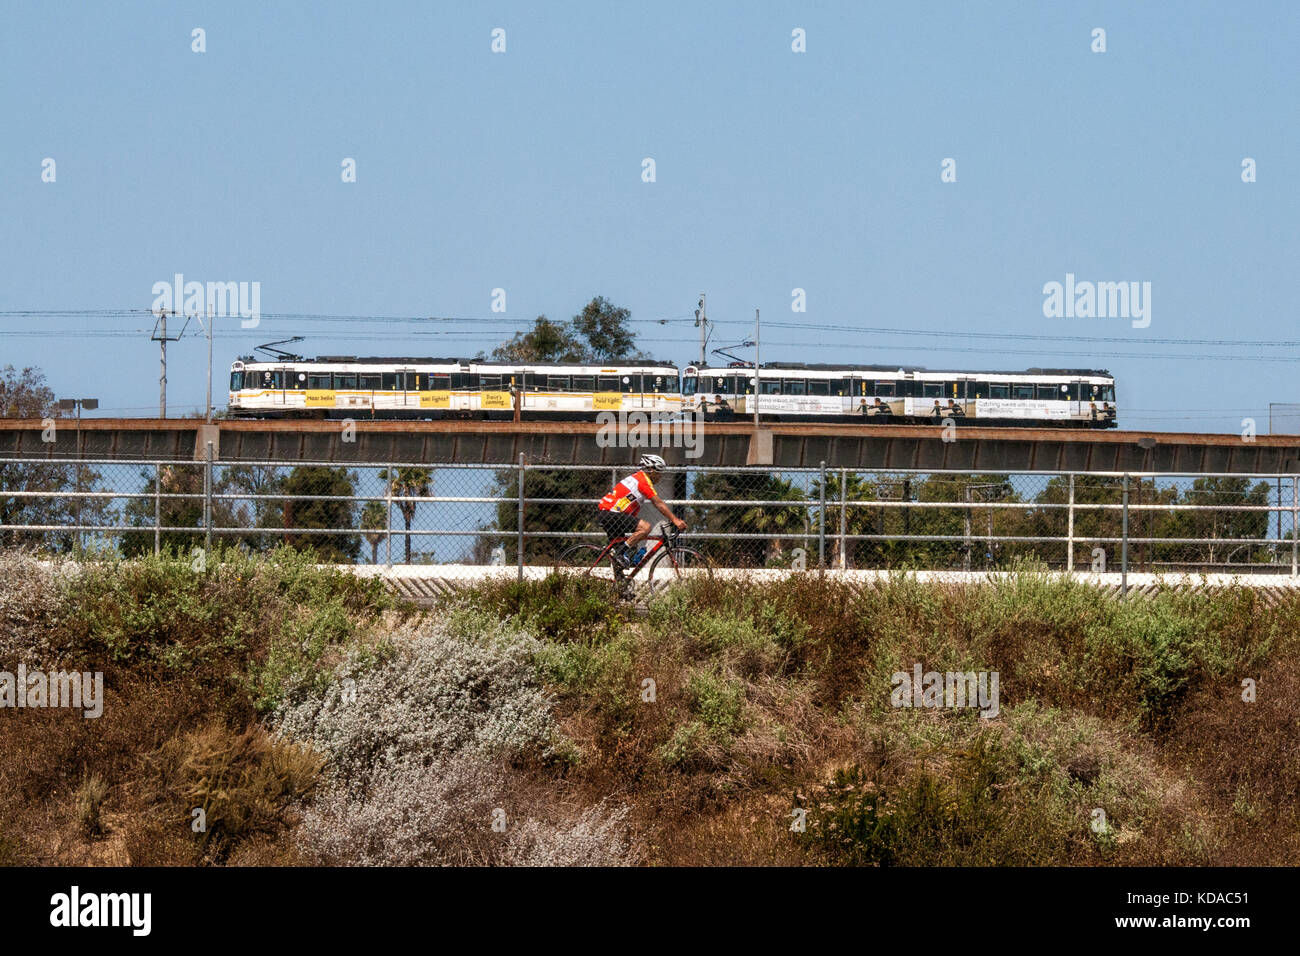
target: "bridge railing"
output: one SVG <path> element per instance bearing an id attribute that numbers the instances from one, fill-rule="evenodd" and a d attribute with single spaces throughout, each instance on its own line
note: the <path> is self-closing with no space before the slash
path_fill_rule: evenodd
<path id="1" fill-rule="evenodd" d="M 1297 573 L 1297 523 L 1300 495 L 1296 474 L 1279 475 L 871 470 L 822 468 L 679 468 L 662 476 L 657 491 L 689 525 L 687 536 L 719 566 L 949 569 L 978 570 L 1030 559 L 1054 569 Z M 413 563 L 544 564 L 574 541 L 604 539 L 595 519 L 599 497 L 634 469 L 527 462 L 495 467 L 397 462 L 382 465 L 329 463 L 122 461 L 95 459 L 0 458 L 0 544 L 67 553 L 130 554 L 210 548 L 222 544 L 263 551 L 283 544 L 313 548 L 329 561 L 384 565 Z"/>

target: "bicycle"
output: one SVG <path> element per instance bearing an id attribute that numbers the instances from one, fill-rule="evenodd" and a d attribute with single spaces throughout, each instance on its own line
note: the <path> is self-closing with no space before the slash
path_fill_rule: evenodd
<path id="1" fill-rule="evenodd" d="M 591 543 L 577 544 L 561 552 L 556 561 L 556 568 L 583 568 L 583 576 L 590 576 L 608 557 L 616 594 L 619 598 L 632 599 L 635 595 L 633 581 L 643 568 L 647 569 L 645 587 L 647 600 L 661 594 L 668 585 L 687 576 L 683 572 L 699 573 L 712 580 L 712 569 L 707 559 L 697 550 L 679 543 L 681 532 L 662 521 L 643 542 L 645 553 L 632 567 L 624 571 L 612 559 L 613 548 L 626 541 L 626 536 L 614 537 L 604 547 Z"/>

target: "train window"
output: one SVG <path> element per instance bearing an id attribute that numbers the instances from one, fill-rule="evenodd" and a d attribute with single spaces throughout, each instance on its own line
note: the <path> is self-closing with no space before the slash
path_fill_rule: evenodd
<path id="1" fill-rule="evenodd" d="M 386 391 L 394 391 L 399 389 L 400 383 L 400 373 L 382 373 L 382 388 Z"/>
<path id="2" fill-rule="evenodd" d="M 307 377 L 305 372 L 299 372 L 289 371 L 285 373 L 287 382 L 287 388 L 294 389 L 305 389 L 307 386 Z"/>
<path id="3" fill-rule="evenodd" d="M 335 388 L 342 390 L 355 390 L 357 387 L 358 376 L 353 373 L 339 373 L 334 376 L 335 380 Z"/>
<path id="4" fill-rule="evenodd" d="M 994 399 L 1010 399 L 1010 385 L 1004 384 L 991 383 L 989 386 L 989 398 Z"/>
<path id="5" fill-rule="evenodd" d="M 452 386 L 452 379 L 450 375 L 445 374 L 443 375 L 432 375 L 426 376 L 426 380 L 429 390 L 450 390 Z"/>
<path id="6" fill-rule="evenodd" d="M 1064 397 L 1061 392 L 1059 384 L 1047 384 L 1041 383 L 1037 385 L 1037 399 L 1040 401 L 1053 401 L 1060 400 Z"/>
<path id="7" fill-rule="evenodd" d="M 712 377 L 712 391 L 717 394 L 729 394 L 730 384 L 728 379 L 720 376 Z"/>
<path id="8" fill-rule="evenodd" d="M 313 373 L 308 375 L 308 388 L 315 390 L 328 390 L 332 389 L 332 375 L 329 373 Z"/>
<path id="9" fill-rule="evenodd" d="M 986 398 L 990 395 L 988 382 L 967 382 L 968 389 L 967 396 L 970 398 Z"/>
<path id="10" fill-rule="evenodd" d="M 801 396 L 806 394 L 806 380 L 789 378 L 784 380 L 783 394 Z"/>
<path id="11" fill-rule="evenodd" d="M 753 394 L 755 379 L 751 376 L 736 376 L 732 378 L 734 394 Z"/>
<path id="12" fill-rule="evenodd" d="M 663 391 L 668 394 L 677 394 L 680 389 L 680 383 L 677 375 L 664 375 L 664 382 Z"/>
<path id="13" fill-rule="evenodd" d="M 851 396 L 854 394 L 853 387 L 853 379 L 840 379 L 836 384 L 836 394 L 841 397 L 846 396 Z"/>
<path id="14" fill-rule="evenodd" d="M 696 393 L 697 385 L 697 377 L 693 376 L 685 376 L 682 381 L 682 395 L 691 396 Z"/>
<path id="15" fill-rule="evenodd" d="M 1114 402 L 1115 400 L 1115 390 L 1113 385 L 1105 385 L 1101 387 L 1101 397 L 1103 401 Z"/>
<path id="16" fill-rule="evenodd" d="M 638 374 L 627 374 L 620 377 L 619 382 L 620 390 L 624 393 L 634 393 L 642 391 L 641 382 L 642 377 Z M 646 378 L 649 382 L 652 378 L 647 375 Z"/>
<path id="17" fill-rule="evenodd" d="M 419 391 L 422 377 L 420 373 L 410 372 L 406 372 L 404 376 L 405 380 L 405 390 L 410 391 Z"/>
<path id="18" fill-rule="evenodd" d="M 598 379 L 598 385 L 597 390 L 603 392 L 615 392 L 620 390 L 620 381 L 618 376 L 600 376 Z"/>
<path id="19" fill-rule="evenodd" d="M 566 375 L 558 375 L 552 374 L 547 377 L 547 389 L 553 392 L 561 392 L 570 390 L 570 377 Z"/>
<path id="20" fill-rule="evenodd" d="M 896 383 L 893 381 L 876 381 L 874 384 L 874 395 L 882 397 L 893 397 L 896 393 Z"/>
<path id="21" fill-rule="evenodd" d="M 230 387 L 230 391 L 238 391 L 242 390 L 243 384 L 243 372 L 241 371 L 231 372 Z"/>
<path id="22" fill-rule="evenodd" d="M 572 390 L 576 392 L 591 392 L 595 390 L 595 376 L 579 376 L 575 375 L 572 379 Z"/>
<path id="23" fill-rule="evenodd" d="M 927 398 L 938 398 L 944 396 L 944 384 L 940 382 L 922 382 L 922 397 Z"/>
<path id="24" fill-rule="evenodd" d="M 1031 384 L 1016 384 L 1012 386 L 1012 398 L 1019 400 L 1034 400 L 1035 396 L 1035 387 Z"/>
<path id="25" fill-rule="evenodd" d="M 808 382 L 808 395 L 830 395 L 830 380 L 826 379 L 810 379 Z"/>
<path id="26" fill-rule="evenodd" d="M 480 376 L 478 384 L 480 390 L 487 391 L 498 391 L 502 389 L 502 376 L 498 375 L 487 375 Z"/>
<path id="27" fill-rule="evenodd" d="M 381 387 L 381 375 L 377 374 L 361 374 L 359 377 L 359 388 L 362 390 L 379 390 Z"/>
<path id="28" fill-rule="evenodd" d="M 761 379 L 760 381 L 762 394 L 769 395 L 774 395 L 781 394 L 781 379 Z"/>

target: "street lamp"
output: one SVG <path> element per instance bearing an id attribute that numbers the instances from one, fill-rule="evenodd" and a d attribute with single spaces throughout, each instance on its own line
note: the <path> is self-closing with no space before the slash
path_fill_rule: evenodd
<path id="1" fill-rule="evenodd" d="M 81 398 L 79 399 L 59 399 L 57 403 L 58 408 L 63 411 L 72 411 L 75 407 L 77 424 L 76 433 L 76 446 L 74 456 L 75 480 L 75 511 L 77 526 L 77 552 L 79 556 L 83 549 L 83 536 L 81 514 L 81 455 L 82 451 L 80 427 L 81 413 L 82 409 L 95 410 L 100 406 L 97 398 Z"/>

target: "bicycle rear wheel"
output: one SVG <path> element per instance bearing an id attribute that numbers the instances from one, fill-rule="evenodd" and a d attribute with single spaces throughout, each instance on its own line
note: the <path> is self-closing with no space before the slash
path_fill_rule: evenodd
<path id="1" fill-rule="evenodd" d="M 649 566 L 646 587 L 647 597 L 654 597 L 663 592 L 669 585 L 683 580 L 702 577 L 711 580 L 713 576 L 711 566 L 707 558 L 697 550 L 683 546 L 675 546 L 656 555 Z"/>

